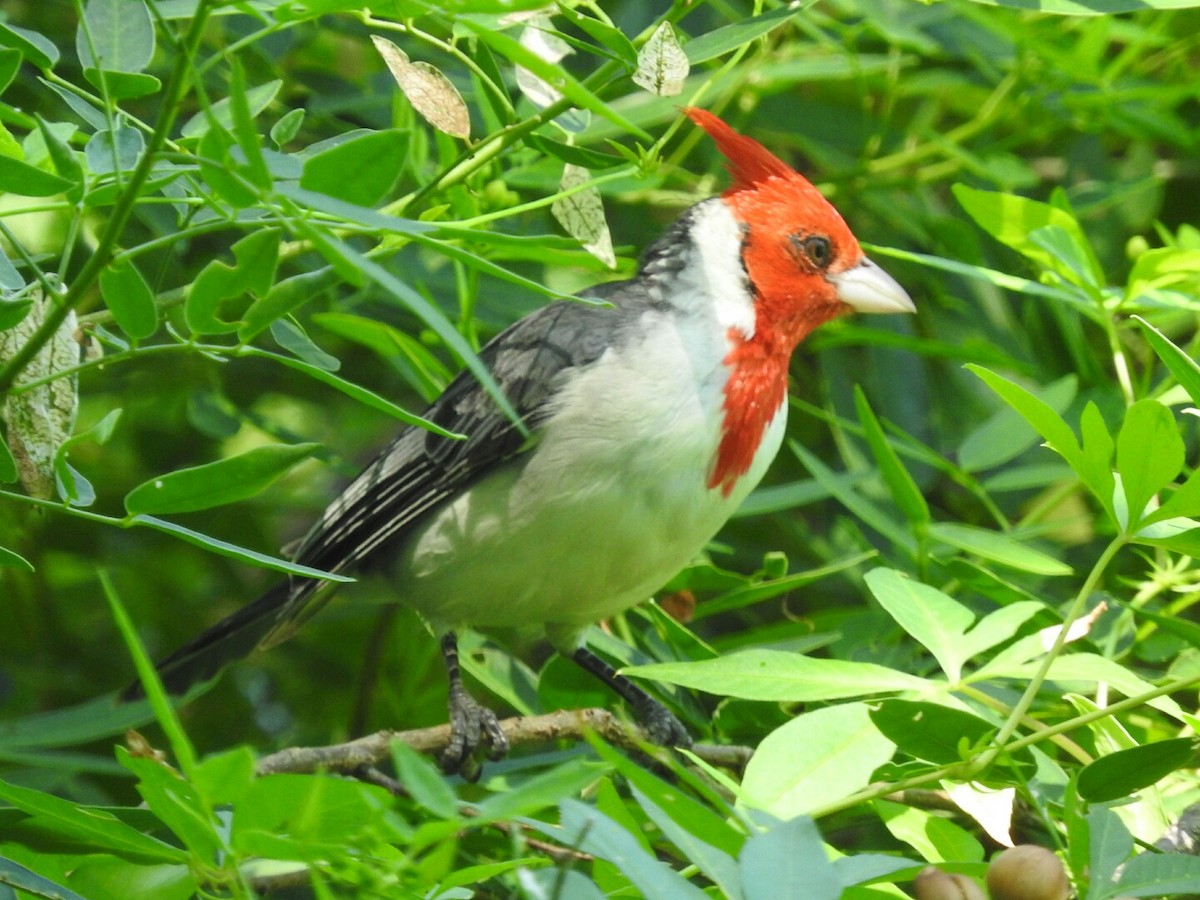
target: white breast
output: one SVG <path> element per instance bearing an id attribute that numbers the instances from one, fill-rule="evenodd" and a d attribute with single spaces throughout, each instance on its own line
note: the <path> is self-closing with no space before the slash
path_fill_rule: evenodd
<path id="1" fill-rule="evenodd" d="M 735 232 L 717 245 L 726 259 L 714 261 L 711 248 L 696 246 L 697 264 L 687 268 L 670 296 L 676 309 L 648 308 L 635 332 L 645 337 L 611 350 L 565 385 L 538 446 L 512 464 L 493 473 L 436 512 L 403 548 L 392 570 L 401 601 L 413 606 L 438 627 L 517 627 L 542 624 L 561 648 L 583 627 L 644 600 L 698 554 L 757 483 L 780 447 L 786 418 L 786 403 L 774 415 L 752 467 L 728 495 L 707 485 L 721 434 L 729 327 L 746 328 L 749 297 L 741 280 Z M 699 208 L 728 227 L 732 221 L 723 204 Z M 714 288 L 724 295 L 719 304 L 710 298 Z"/>

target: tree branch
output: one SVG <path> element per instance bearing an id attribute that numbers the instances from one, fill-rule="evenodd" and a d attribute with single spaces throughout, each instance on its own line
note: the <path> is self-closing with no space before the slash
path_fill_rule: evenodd
<path id="1" fill-rule="evenodd" d="M 351 773 L 390 759 L 390 744 L 399 739 L 420 753 L 438 755 L 449 741 L 450 731 L 449 724 L 429 728 L 401 731 L 385 730 L 344 743 L 329 746 L 288 748 L 261 758 L 256 769 L 259 775 L 282 773 L 306 773 L 320 770 Z M 566 710 L 538 716 L 508 718 L 499 723 L 511 746 L 566 740 L 583 740 L 586 732 L 596 733 L 609 743 L 627 750 L 639 750 L 645 737 L 637 727 L 630 727 L 605 709 Z M 691 750 L 696 756 L 711 765 L 739 769 L 744 767 L 754 752 L 749 747 L 697 744 Z"/>

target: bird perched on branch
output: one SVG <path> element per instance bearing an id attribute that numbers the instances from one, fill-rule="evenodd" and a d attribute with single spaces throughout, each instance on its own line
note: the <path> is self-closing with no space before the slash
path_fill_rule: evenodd
<path id="1" fill-rule="evenodd" d="M 598 286 L 584 294 L 608 305 L 556 302 L 518 321 L 489 342 L 479 355 L 521 419 L 515 423 L 469 373 L 458 376 L 426 412 L 426 418 L 467 438 L 459 441 L 408 426 L 328 507 L 294 554 L 298 563 L 332 572 L 375 571 L 386 575 L 397 601 L 415 608 L 438 636 L 448 669 L 451 741 L 441 761 L 447 770 L 477 767 L 479 754 L 501 757 L 508 747 L 494 714 L 468 694 L 460 675 L 456 638 L 457 630 L 541 626 L 554 647 L 612 686 L 632 707 L 654 742 L 686 746 L 690 737 L 672 713 L 582 644 L 585 627 L 646 600 L 704 547 L 758 482 L 780 448 L 785 426 L 789 355 L 814 328 L 846 312 L 895 313 L 915 311 L 907 292 L 867 258 L 841 216 L 808 181 L 758 143 L 706 111 L 689 107 L 685 113 L 711 136 L 726 159 L 733 183 L 722 195 L 691 206 L 648 251 L 634 279 Z M 254 649 L 284 641 L 323 604 L 331 589 L 322 582 L 291 578 L 199 636 L 157 666 L 167 689 L 180 693 Z"/>

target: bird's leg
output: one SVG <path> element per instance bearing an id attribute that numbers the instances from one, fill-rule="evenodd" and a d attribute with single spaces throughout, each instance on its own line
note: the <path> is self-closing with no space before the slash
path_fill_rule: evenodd
<path id="1" fill-rule="evenodd" d="M 441 636 L 440 644 L 449 679 L 449 721 L 451 732 L 450 739 L 441 757 L 441 764 L 444 771 L 451 774 L 458 772 L 472 782 L 479 777 L 480 768 L 476 753 L 483 744 L 488 744 L 487 758 L 498 760 L 505 756 L 509 748 L 508 742 L 500 727 L 498 719 L 494 712 L 478 703 L 463 684 L 459 661 L 456 633 L 449 631 Z"/>
<path id="2" fill-rule="evenodd" d="M 686 748 L 692 746 L 692 739 L 685 727 L 675 715 L 638 685 L 615 670 L 611 665 L 584 646 L 579 646 L 572 654 L 572 659 L 582 668 L 609 686 L 631 705 L 638 719 L 652 742 L 660 746 Z"/>

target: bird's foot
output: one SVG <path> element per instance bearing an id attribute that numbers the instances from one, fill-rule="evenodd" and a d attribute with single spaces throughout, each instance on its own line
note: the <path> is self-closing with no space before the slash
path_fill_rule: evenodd
<path id="1" fill-rule="evenodd" d="M 637 718 L 650 741 L 657 746 L 689 749 L 693 744 L 693 740 L 687 729 L 673 713 L 662 704 L 648 695 L 636 704 Z"/>
<path id="2" fill-rule="evenodd" d="M 448 774 L 458 774 L 470 781 L 477 780 L 482 769 L 480 758 L 481 754 L 494 761 L 502 758 L 508 753 L 509 745 L 494 712 L 481 704 L 461 685 L 452 686 L 449 697 L 449 709 L 450 739 L 440 758 L 442 769 Z"/>

